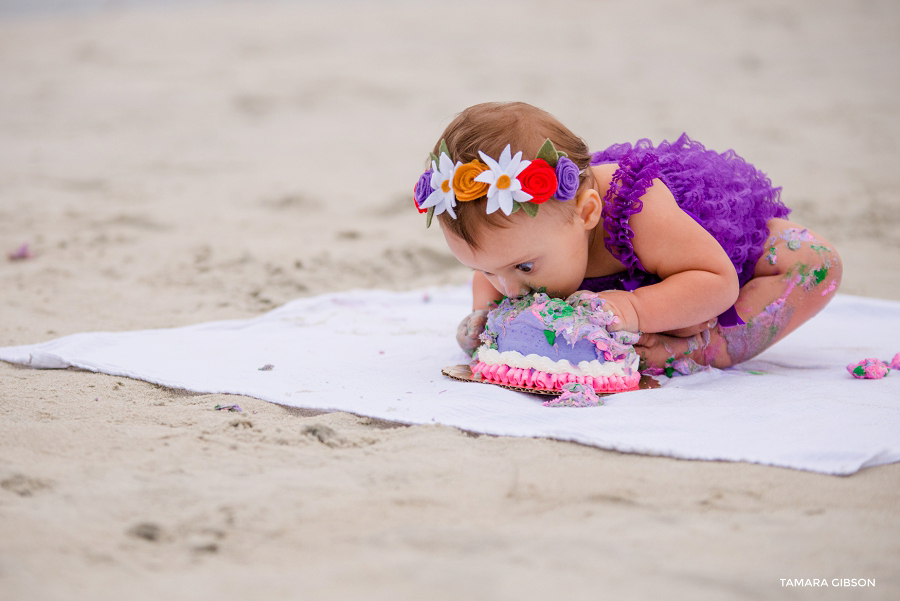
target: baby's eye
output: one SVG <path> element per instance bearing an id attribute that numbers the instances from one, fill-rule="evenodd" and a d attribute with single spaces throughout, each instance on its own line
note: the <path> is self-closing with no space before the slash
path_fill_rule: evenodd
<path id="1" fill-rule="evenodd" d="M 521 263 L 516 265 L 515 268 L 520 271 L 525 273 L 529 273 L 533 270 L 534 262 L 527 262 Z"/>

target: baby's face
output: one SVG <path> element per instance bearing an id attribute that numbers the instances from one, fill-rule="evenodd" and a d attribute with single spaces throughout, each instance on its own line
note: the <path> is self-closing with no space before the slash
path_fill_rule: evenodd
<path id="1" fill-rule="evenodd" d="M 585 275 L 588 261 L 589 231 L 585 230 L 583 222 L 575 216 L 564 222 L 561 217 L 546 210 L 532 218 L 523 211 L 512 214 L 510 228 L 484 228 L 480 233 L 480 248 L 474 249 L 463 240 L 444 229 L 445 238 L 451 251 L 461 263 L 484 274 L 495 288 L 507 296 L 516 297 L 544 288 L 550 296 L 564 298 L 578 290 Z"/>

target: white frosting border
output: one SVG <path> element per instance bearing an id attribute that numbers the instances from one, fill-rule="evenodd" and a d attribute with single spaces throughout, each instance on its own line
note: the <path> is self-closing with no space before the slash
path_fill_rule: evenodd
<path id="1" fill-rule="evenodd" d="M 636 353 L 626 358 L 623 363 L 592 361 L 582 361 L 575 367 L 566 359 L 555 361 L 549 358 L 535 354 L 523 355 L 516 351 L 499 352 L 486 346 L 478 348 L 477 359 L 488 365 L 508 365 L 513 368 L 534 369 L 548 373 L 558 374 L 569 373 L 578 376 L 602 377 L 631 375 L 638 370 L 639 357 Z"/>

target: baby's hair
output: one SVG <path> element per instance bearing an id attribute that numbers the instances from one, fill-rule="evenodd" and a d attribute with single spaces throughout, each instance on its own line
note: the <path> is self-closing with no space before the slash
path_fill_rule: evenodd
<path id="1" fill-rule="evenodd" d="M 524 159 L 533 160 L 545 140 L 549 138 L 557 150 L 565 153 L 581 171 L 579 186 L 584 185 L 591 157 L 586 143 L 548 112 L 523 102 L 491 102 L 471 106 L 460 113 L 448 126 L 442 135 L 452 161 L 466 163 L 479 158 L 479 150 L 496 160 L 508 143 L 513 153 L 522 151 Z M 494 228 L 508 227 L 510 219 L 502 211 L 486 214 L 486 196 L 472 201 L 458 202 L 455 208 L 457 219 L 452 218 L 447 211 L 438 215 L 441 225 L 454 235 L 462 239 L 472 248 L 479 248 L 478 240 L 482 225 Z M 541 211 L 549 210 L 559 214 L 561 218 L 570 219 L 575 209 L 575 199 L 564 203 L 552 198 L 539 206 Z M 434 148 L 435 156 L 440 154 L 440 141 Z"/>

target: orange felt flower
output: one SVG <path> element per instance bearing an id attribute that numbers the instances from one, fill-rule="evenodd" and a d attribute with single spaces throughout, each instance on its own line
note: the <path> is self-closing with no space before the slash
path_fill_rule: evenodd
<path id="1" fill-rule="evenodd" d="M 489 188 L 489 184 L 481 182 L 474 181 L 474 178 L 488 169 L 487 165 L 476 159 L 472 161 L 459 166 L 456 170 L 453 179 L 453 188 L 457 200 L 465 202 L 474 200 L 485 195 Z"/>

